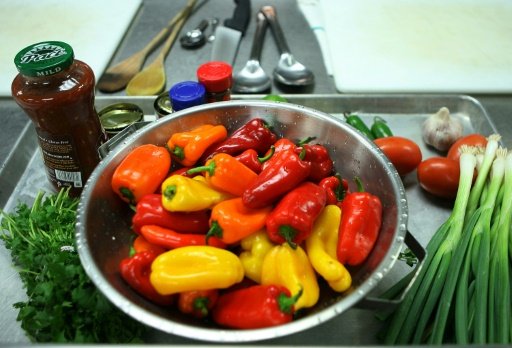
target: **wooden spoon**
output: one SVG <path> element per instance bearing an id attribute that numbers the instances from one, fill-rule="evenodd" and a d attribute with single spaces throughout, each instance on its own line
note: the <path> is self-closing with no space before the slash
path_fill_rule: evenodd
<path id="1" fill-rule="evenodd" d="M 166 82 L 166 76 L 164 62 L 167 55 L 182 27 L 189 15 L 192 9 L 195 4 L 196 0 L 189 0 L 183 15 L 174 27 L 170 35 L 165 42 L 160 52 L 154 61 L 131 79 L 126 87 L 126 94 L 130 96 L 141 95 L 157 95 L 164 90 Z"/>
<path id="2" fill-rule="evenodd" d="M 116 92 L 125 88 L 128 83 L 141 69 L 148 54 L 149 54 L 160 44 L 171 29 L 183 16 L 187 7 L 178 12 L 172 19 L 144 48 L 127 58 L 106 70 L 98 82 L 97 87 L 100 91 L 109 93 Z"/>

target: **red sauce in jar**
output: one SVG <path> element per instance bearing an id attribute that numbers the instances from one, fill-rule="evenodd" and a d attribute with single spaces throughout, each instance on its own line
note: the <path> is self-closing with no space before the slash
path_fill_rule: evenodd
<path id="1" fill-rule="evenodd" d="M 95 77 L 91 68 L 86 63 L 74 59 L 73 49 L 64 42 L 49 41 L 32 45 L 22 50 L 16 55 L 15 62 L 20 73 L 13 80 L 11 89 L 13 98 L 34 123 L 48 178 L 56 190 L 70 185 L 70 195 L 78 196 L 86 181 L 100 160 L 97 149 L 107 139 L 94 106 L 94 97 Z"/>

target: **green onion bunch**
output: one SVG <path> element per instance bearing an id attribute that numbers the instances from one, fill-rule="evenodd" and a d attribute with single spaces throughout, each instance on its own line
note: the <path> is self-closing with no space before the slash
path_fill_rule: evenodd
<path id="1" fill-rule="evenodd" d="M 438 229 L 426 247 L 427 255 L 417 276 L 401 303 L 391 314 L 381 334 L 385 343 L 390 345 L 401 344 L 486 344 L 490 343 L 501 344 L 511 343 L 511 320 L 510 263 L 512 259 L 511 223 L 512 213 L 512 154 L 508 154 L 507 150 L 499 147 L 500 135 L 490 135 L 486 148 L 481 150 L 465 146 L 461 148 L 459 186 L 452 213 Z M 405 288 L 406 282 L 400 282 L 389 292 L 396 293 L 398 288 Z M 413 278 L 410 274 L 403 279 Z M 474 180 L 475 169 L 478 174 Z"/>

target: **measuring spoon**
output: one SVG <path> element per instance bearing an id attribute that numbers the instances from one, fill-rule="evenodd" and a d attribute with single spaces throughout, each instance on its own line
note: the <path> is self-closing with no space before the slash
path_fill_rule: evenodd
<path id="1" fill-rule="evenodd" d="M 233 89 L 235 92 L 246 93 L 258 93 L 270 89 L 271 85 L 271 81 L 269 77 L 262 68 L 259 61 L 261 54 L 264 38 L 267 26 L 267 21 L 264 15 L 260 11 L 257 15 L 256 30 L 254 36 L 249 59 L 246 64 L 239 73 L 235 76 Z"/>
<path id="2" fill-rule="evenodd" d="M 281 55 L 277 67 L 274 69 L 273 76 L 275 80 L 285 85 L 294 86 L 306 86 L 314 83 L 314 73 L 294 58 L 290 50 L 281 27 L 277 19 L 277 15 L 274 7 L 269 5 L 262 7 L 260 11 L 264 14 L 269 23 L 277 45 Z"/>
<path id="3" fill-rule="evenodd" d="M 204 45 L 206 41 L 206 37 L 204 33 L 205 30 L 209 24 L 209 22 L 207 19 L 203 19 L 196 28 L 184 34 L 180 39 L 181 46 L 188 49 L 198 48 Z"/>

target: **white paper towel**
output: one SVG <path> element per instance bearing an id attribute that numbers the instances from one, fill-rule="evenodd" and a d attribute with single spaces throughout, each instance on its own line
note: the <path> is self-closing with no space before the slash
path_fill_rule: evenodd
<path id="1" fill-rule="evenodd" d="M 17 72 L 14 62 L 14 56 L 22 49 L 31 44 L 43 41 L 53 40 L 66 42 L 72 46 L 76 57 L 91 66 L 97 78 L 102 74 L 141 4 L 142 0 L 25 0 L 21 1 L 13 0 L 1 0 L 0 5 L 0 40 L 1 44 L 0 65 L 0 96 L 11 96 L 10 86 Z"/>

